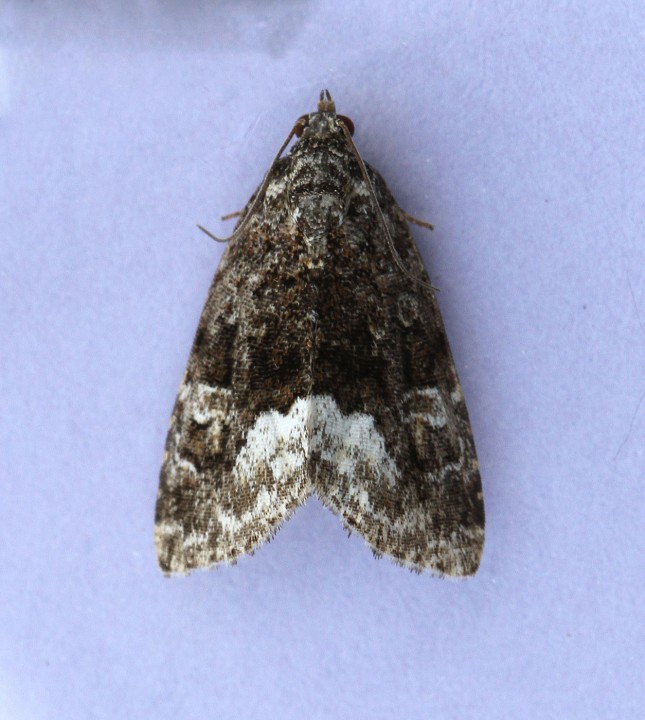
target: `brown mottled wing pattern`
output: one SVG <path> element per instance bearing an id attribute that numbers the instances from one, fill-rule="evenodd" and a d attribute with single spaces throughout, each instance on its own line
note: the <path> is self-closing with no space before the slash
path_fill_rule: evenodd
<path id="1" fill-rule="evenodd" d="M 298 457 L 291 473 L 279 465 L 279 455 L 286 447 L 274 447 L 274 456 L 252 466 L 244 461 L 248 433 L 261 413 L 286 413 L 297 397 L 307 394 L 313 329 L 310 311 L 312 289 L 299 262 L 299 250 L 286 216 L 266 215 L 261 207 L 248 225 L 245 233 L 228 245 L 211 286 L 170 422 L 156 508 L 155 539 L 159 563 L 164 573 L 181 572 L 231 561 L 264 543 L 310 492 L 304 469 L 304 446 L 287 448 Z M 279 162 L 273 172 L 277 183 L 269 187 L 272 192 L 281 187 L 285 161 Z"/>
<path id="2" fill-rule="evenodd" d="M 363 442 L 375 448 L 380 440 L 385 446 L 379 463 L 364 462 L 351 476 L 341 471 L 342 462 L 320 462 L 314 489 L 326 505 L 340 515 L 348 529 L 360 532 L 373 550 L 417 571 L 428 569 L 438 575 L 463 576 L 477 572 L 484 541 L 484 506 L 477 459 L 466 407 L 433 289 L 411 280 L 397 265 L 376 219 L 368 226 L 360 215 L 357 224 L 350 212 L 339 230 L 338 242 L 328 243 L 330 271 L 321 280 L 314 393 L 334 397 L 343 416 L 364 415 L 374 420 Z M 401 212 L 378 173 L 370 169 L 372 182 L 399 257 L 412 275 L 430 283 Z M 335 323 L 343 317 L 342 333 Z"/>
<path id="3" fill-rule="evenodd" d="M 156 544 L 160 567 L 169 574 L 232 561 L 262 544 L 312 491 L 341 518 L 348 529 L 360 532 L 376 554 L 389 556 L 404 566 L 450 576 L 472 575 L 477 570 L 483 546 L 484 516 L 480 477 L 466 408 L 434 294 L 401 212 L 379 175 L 368 168 L 373 191 L 366 182 L 330 98 L 321 98 L 318 112 L 302 117 L 296 126 L 302 135 L 291 151 L 272 166 L 264 193 L 226 251 L 209 293 L 171 420 L 156 509 Z M 387 233 L 375 209 L 375 198 L 384 215 Z M 410 272 L 403 272 L 387 239 L 388 234 L 402 265 Z"/>

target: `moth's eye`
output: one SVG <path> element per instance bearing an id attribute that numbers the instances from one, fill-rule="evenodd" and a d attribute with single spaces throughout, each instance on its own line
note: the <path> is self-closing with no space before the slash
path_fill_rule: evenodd
<path id="1" fill-rule="evenodd" d="M 354 125 L 351 119 L 345 116 L 341 115 L 337 115 L 337 120 L 346 126 L 352 136 L 353 136 L 355 130 Z"/>
<path id="2" fill-rule="evenodd" d="M 294 133 L 297 137 L 301 137 L 304 130 L 308 124 L 309 116 L 307 115 L 302 115 L 296 122 L 294 126 Z"/>

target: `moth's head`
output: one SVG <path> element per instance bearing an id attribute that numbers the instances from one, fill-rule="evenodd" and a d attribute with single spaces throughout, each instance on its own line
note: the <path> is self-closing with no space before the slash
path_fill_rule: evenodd
<path id="1" fill-rule="evenodd" d="M 334 102 L 328 90 L 325 90 L 320 93 L 317 112 L 301 116 L 296 122 L 294 129 L 294 133 L 297 137 L 308 136 L 322 136 L 337 131 L 340 125 L 346 126 L 352 136 L 354 132 L 354 126 L 352 121 L 345 116 L 337 115 Z"/>

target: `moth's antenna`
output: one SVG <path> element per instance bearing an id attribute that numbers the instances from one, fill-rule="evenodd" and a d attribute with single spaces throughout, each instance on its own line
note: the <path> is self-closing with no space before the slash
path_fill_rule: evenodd
<path id="1" fill-rule="evenodd" d="M 415 282 L 433 291 L 438 289 L 415 275 L 406 268 L 394 245 L 392 237 L 381 209 L 373 186 L 368 174 L 365 164 L 360 154 L 353 141 L 349 128 L 341 121 L 337 122 L 344 134 L 347 142 L 358 164 L 362 176 L 366 183 L 370 197 L 389 248 L 396 263 L 403 273 Z"/>
<path id="2" fill-rule="evenodd" d="M 263 197 L 267 187 L 274 168 L 286 147 L 298 129 L 298 124 L 296 123 L 281 146 L 273 160 L 247 212 L 238 226 L 230 236 L 226 238 L 221 238 L 213 234 L 198 223 L 197 227 L 209 237 L 218 242 L 228 242 L 237 239 L 245 229 L 258 204 Z"/>
<path id="3" fill-rule="evenodd" d="M 326 90 L 321 90 L 318 105 L 318 112 L 330 112 L 335 113 L 335 104 L 330 94 L 329 90 L 325 89 Z"/>

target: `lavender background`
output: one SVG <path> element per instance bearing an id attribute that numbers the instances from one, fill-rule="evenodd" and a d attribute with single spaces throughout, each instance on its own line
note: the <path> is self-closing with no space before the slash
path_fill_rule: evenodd
<path id="1" fill-rule="evenodd" d="M 644 662 L 645 279 L 644 208 L 645 9 L 642 2 L 450 2 L 284 1 L 27 3 L 10 0 L 0 8 L 0 399 L 0 715 L 1 719 L 226 718 L 633 718 L 645 707 Z M 168 580 L 157 570 L 152 541 L 153 506 L 168 419 L 200 311 L 222 250 L 195 229 L 197 221 L 222 234 L 231 227 L 217 218 L 244 205 L 297 116 L 312 110 L 321 87 L 330 87 L 340 112 L 355 120 L 357 144 L 409 213 L 433 221 L 435 233 L 413 230 L 435 283 L 469 407 L 482 466 L 487 512 L 487 543 L 480 573 L 470 581 L 450 582 L 413 574 L 373 557 L 359 536 L 347 538 L 339 522 L 314 499 L 298 512 L 270 544 L 232 568 Z"/>

